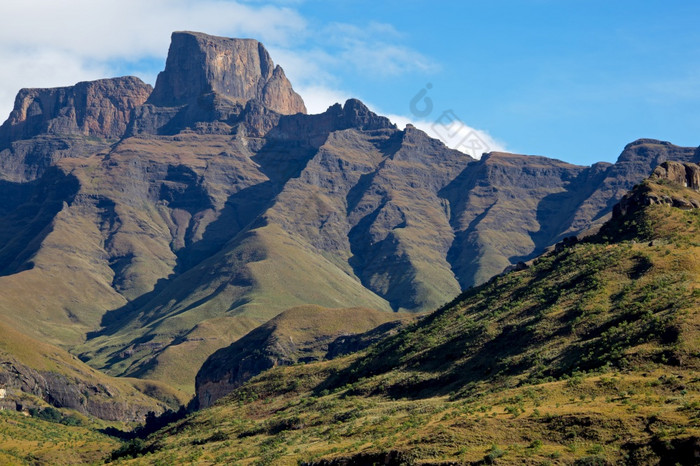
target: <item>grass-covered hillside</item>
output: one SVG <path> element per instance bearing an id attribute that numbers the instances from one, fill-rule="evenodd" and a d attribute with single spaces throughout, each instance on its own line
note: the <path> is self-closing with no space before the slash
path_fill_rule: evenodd
<path id="1" fill-rule="evenodd" d="M 162 382 L 110 377 L 88 366 L 64 350 L 50 344 L 33 339 L 0 322 L 0 465 L 31 464 L 79 464 L 100 462 L 108 452 L 120 446 L 118 439 L 105 434 L 103 429 L 127 430 L 148 418 L 148 412 L 160 413 L 187 402 L 186 395 L 169 387 Z"/>
<path id="2" fill-rule="evenodd" d="M 455 464 L 620 464 L 693 464 L 700 443 L 700 318 L 700 220 L 700 193 L 659 177 L 639 185 L 599 235 L 579 242 L 570 241 L 534 261 L 529 267 L 494 278 L 485 285 L 468 290 L 452 302 L 398 333 L 357 354 L 319 363 L 274 368 L 247 382 L 213 407 L 197 413 L 157 433 L 121 458 L 135 457 L 138 463 L 171 463 L 176 462 L 262 464 Z"/>
<path id="3" fill-rule="evenodd" d="M 176 409 L 181 404 L 187 402 L 187 396 L 161 382 L 146 380 L 110 377 L 90 367 L 64 350 L 52 345 L 32 338 L 0 322 L 0 389 L 4 390 L 0 403 L 1 409 L 26 411 L 32 408 L 54 407 L 73 410 L 84 415 L 110 421 L 137 422 L 143 421 L 149 411 L 159 413 L 169 409 Z"/>
<path id="4" fill-rule="evenodd" d="M 264 371 L 276 366 L 313 362 L 364 349 L 390 332 L 395 332 L 413 316 L 409 314 L 398 314 L 363 308 L 340 308 L 332 309 L 309 305 L 291 308 L 252 331 L 229 346 L 212 354 L 201 367 L 196 377 L 197 404 L 200 408 L 208 406 L 246 381 Z"/>
<path id="5" fill-rule="evenodd" d="M 50 465 L 93 464 L 101 462 L 107 452 L 120 446 L 119 441 L 99 431 L 103 423 L 97 423 L 75 413 L 71 414 L 62 413 L 58 410 L 51 409 L 40 411 L 33 411 L 34 415 L 23 414 L 16 411 L 4 410 L 0 411 L 0 465 Z"/>

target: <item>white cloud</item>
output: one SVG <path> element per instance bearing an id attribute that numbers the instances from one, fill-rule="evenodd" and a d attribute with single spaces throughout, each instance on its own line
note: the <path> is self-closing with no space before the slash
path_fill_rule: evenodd
<path id="1" fill-rule="evenodd" d="M 326 52 L 317 48 L 307 49 L 294 49 L 296 50 L 273 46 L 269 46 L 265 45 L 271 55 L 275 63 L 281 64 L 287 76 L 295 88 L 312 87 L 322 86 L 327 87 L 337 87 L 340 79 L 331 72 L 330 57 Z"/>
<path id="2" fill-rule="evenodd" d="M 301 95 L 304 100 L 308 113 L 313 114 L 323 113 L 331 106 L 336 103 L 344 104 L 346 100 L 352 98 L 353 96 L 343 91 L 322 86 L 310 86 L 306 87 L 295 87 L 295 90 Z"/>
<path id="3" fill-rule="evenodd" d="M 24 87 L 54 87 L 64 85 L 72 85 L 79 81 L 103 78 L 108 74 L 108 69 L 98 64 L 91 65 L 71 55 L 49 50 L 36 51 L 35 53 L 23 55 L 19 54 L 3 54 L 0 47 L 0 53 L 2 64 L 0 68 L 0 124 L 8 117 L 13 105 L 15 96 L 18 90 Z"/>
<path id="4" fill-rule="evenodd" d="M 162 55 L 167 48 L 170 33 L 175 30 L 203 30 L 213 34 L 234 34 L 239 37 L 254 36 L 267 43 L 287 43 L 306 28 L 306 22 L 298 13 L 286 7 L 245 5 L 234 1 L 214 0 L 150 0 L 146 2 L 139 0 L 69 0 L 58 2 L 54 0 L 4 0 L 0 6 L 0 41 L 5 47 L 13 46 L 26 50 L 36 47 L 61 50 L 86 59 L 120 58 L 133 59 L 148 55 Z"/>
<path id="5" fill-rule="evenodd" d="M 348 67 L 359 73 L 370 73 L 382 76 L 394 76 L 410 72 L 431 72 L 439 69 L 439 65 L 419 52 L 400 44 L 402 36 L 391 24 L 373 22 L 364 27 L 343 23 L 333 23 L 323 28 L 320 34 L 328 51 L 325 59 L 337 67 Z"/>

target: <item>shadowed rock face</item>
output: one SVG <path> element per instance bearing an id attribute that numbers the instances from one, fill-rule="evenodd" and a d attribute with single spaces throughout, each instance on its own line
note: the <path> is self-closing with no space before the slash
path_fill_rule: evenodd
<path id="1" fill-rule="evenodd" d="M 191 104 L 205 94 L 213 93 L 243 104 L 254 99 L 260 101 L 264 106 L 281 114 L 306 113 L 306 109 L 300 96 L 294 92 L 281 67 L 275 65 L 263 45 L 254 39 L 231 39 L 190 32 L 174 32 L 165 69 L 159 74 L 154 91 L 147 103 L 157 106 L 170 107 Z"/>
<path id="2" fill-rule="evenodd" d="M 36 404 L 30 400 L 21 401 L 20 393 L 29 393 L 43 400 L 54 407 L 73 409 L 84 414 L 88 414 L 104 420 L 134 422 L 144 420 L 148 412 L 154 410 L 160 412 L 164 410 L 164 406 L 159 406 L 153 399 L 151 404 L 136 404 L 126 403 L 121 399 L 119 390 L 93 381 L 88 381 L 50 371 L 37 371 L 15 361 L 8 361 L 2 360 L 0 364 L 0 385 L 9 391 L 10 395 L 1 406 L 5 409 L 28 408 Z"/>

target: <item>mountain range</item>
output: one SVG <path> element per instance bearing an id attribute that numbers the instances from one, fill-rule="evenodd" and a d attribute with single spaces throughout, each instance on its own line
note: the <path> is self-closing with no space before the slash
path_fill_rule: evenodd
<path id="1" fill-rule="evenodd" d="M 532 259 L 565 237 L 582 235 L 603 225 L 622 196 L 664 161 L 700 162 L 700 150 L 644 138 L 627 145 L 616 162 L 583 167 L 544 157 L 491 152 L 476 160 L 409 125 L 401 129 L 354 98 L 316 115 L 307 115 L 304 102 L 260 42 L 249 39 L 229 39 L 191 32 L 175 32 L 164 68 L 153 87 L 133 77 L 98 80 L 60 89 L 21 89 L 9 119 L 0 127 L 0 316 L 5 325 L 27 336 L 67 350 L 83 362 L 110 375 L 159 380 L 192 395 L 196 373 L 208 357 L 288 309 L 311 305 L 329 309 L 369 309 L 391 313 L 418 313 L 431 310 L 515 264 Z"/>

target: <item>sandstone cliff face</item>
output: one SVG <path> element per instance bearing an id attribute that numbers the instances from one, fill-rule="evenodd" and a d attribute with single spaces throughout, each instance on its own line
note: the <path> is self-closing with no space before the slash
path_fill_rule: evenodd
<path id="1" fill-rule="evenodd" d="M 123 134 L 129 121 L 132 109 L 144 103 L 152 91 L 151 86 L 134 77 L 123 77 L 78 83 L 74 86 L 49 89 L 22 89 L 17 95 L 14 108 L 9 117 L 0 130 L 0 141 L 27 139 L 39 135 L 77 135 L 107 139 L 119 139 Z"/>
<path id="2" fill-rule="evenodd" d="M 0 128 L 0 179 L 23 182 L 33 180 L 41 176 L 47 168 L 62 158 L 88 156 L 106 148 L 115 140 L 122 137 L 130 120 L 132 110 L 145 102 L 153 88 L 134 76 L 78 83 L 74 86 L 49 89 L 22 89 L 17 95 L 14 108 L 8 119 Z"/>
<path id="3" fill-rule="evenodd" d="M 190 104 L 205 94 L 215 93 L 235 101 L 244 103 L 250 100 L 257 99 L 267 107 L 281 114 L 307 113 L 304 104 L 300 96 L 294 92 L 281 67 L 275 65 L 263 45 L 254 39 L 232 39 L 191 32 L 175 32 L 172 36 L 172 40 L 165 69 L 158 77 L 155 88 L 147 103 L 167 107 Z"/>
<path id="4" fill-rule="evenodd" d="M 172 134 L 186 127 L 195 128 L 207 132 L 226 132 L 230 130 L 224 123 L 232 124 L 236 122 L 248 103 L 253 101 L 278 114 L 289 115 L 307 112 L 302 99 L 293 89 L 281 67 L 275 65 L 263 45 L 253 39 L 232 39 L 191 32 L 174 32 L 165 69 L 159 74 L 155 87 L 147 103 L 137 114 L 130 134 Z"/>

